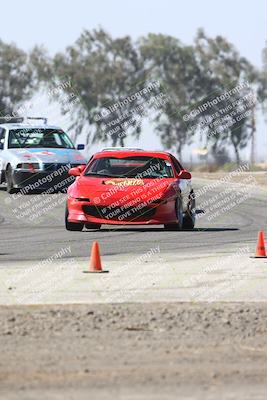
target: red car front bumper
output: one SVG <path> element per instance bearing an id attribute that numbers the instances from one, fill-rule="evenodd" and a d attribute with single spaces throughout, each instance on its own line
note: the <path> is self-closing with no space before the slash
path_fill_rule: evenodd
<path id="1" fill-rule="evenodd" d="M 177 215 L 175 209 L 175 198 L 149 203 L 151 204 L 142 203 L 136 204 L 132 207 L 123 208 L 123 207 L 112 207 L 105 205 L 95 205 L 91 203 L 77 200 L 72 198 L 68 198 L 68 202 L 67 204 L 69 213 L 68 220 L 69 222 L 78 223 L 92 223 L 101 224 L 124 225 L 156 225 L 177 223 Z"/>

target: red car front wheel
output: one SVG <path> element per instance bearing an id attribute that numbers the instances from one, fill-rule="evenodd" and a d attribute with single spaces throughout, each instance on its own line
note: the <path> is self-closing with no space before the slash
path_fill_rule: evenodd
<path id="1" fill-rule="evenodd" d="M 175 205 L 175 209 L 177 217 L 178 222 L 174 224 L 164 224 L 164 228 L 167 230 L 181 230 L 183 227 L 183 213 L 182 200 L 179 198 L 177 198 Z"/>
<path id="2" fill-rule="evenodd" d="M 82 223 L 77 223 L 69 222 L 68 220 L 68 216 L 69 214 L 67 206 L 66 205 L 65 216 L 65 224 L 66 230 L 71 231 L 82 231 L 84 226 L 84 224 Z"/>

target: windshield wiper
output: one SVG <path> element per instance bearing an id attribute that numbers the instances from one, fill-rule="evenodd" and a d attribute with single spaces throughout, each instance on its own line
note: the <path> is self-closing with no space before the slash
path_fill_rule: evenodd
<path id="1" fill-rule="evenodd" d="M 135 175 L 132 176 L 130 175 L 126 176 L 124 176 L 124 178 L 135 179 L 152 179 L 163 178 L 167 178 L 168 176 L 161 175 L 159 176 L 154 176 L 156 175 L 151 176 L 147 176 L 141 177 L 143 176 L 138 177 Z"/>
<path id="2" fill-rule="evenodd" d="M 91 175 L 94 176 L 114 177 L 119 178 L 119 176 L 115 175 L 105 174 L 94 172 L 88 172 L 84 175 L 87 176 L 89 175 L 90 177 Z"/>

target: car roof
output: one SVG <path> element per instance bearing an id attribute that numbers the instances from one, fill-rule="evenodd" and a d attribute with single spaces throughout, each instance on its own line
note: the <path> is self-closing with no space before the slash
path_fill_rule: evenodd
<path id="1" fill-rule="evenodd" d="M 18 123 L 2 123 L 4 124 L 0 124 L 0 127 L 3 128 L 10 130 L 13 129 L 52 129 L 63 130 L 60 127 L 52 125 L 36 124 L 37 125 Z"/>
<path id="2" fill-rule="evenodd" d="M 131 156 L 139 156 L 152 157 L 150 158 L 156 157 L 164 159 L 169 159 L 170 157 L 170 153 L 162 151 L 156 151 L 136 150 L 108 150 L 104 150 L 102 151 L 94 154 L 94 158 L 113 157 L 117 158 L 121 158 Z"/>

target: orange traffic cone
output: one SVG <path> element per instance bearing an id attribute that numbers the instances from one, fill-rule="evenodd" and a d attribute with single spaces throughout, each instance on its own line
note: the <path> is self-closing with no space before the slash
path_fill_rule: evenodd
<path id="1" fill-rule="evenodd" d="M 264 231 L 259 231 L 258 236 L 258 240 L 257 245 L 255 258 L 260 258 L 267 257 L 266 253 L 265 244 L 264 235 Z"/>
<path id="2" fill-rule="evenodd" d="M 100 255 L 100 250 L 99 245 L 97 241 L 95 241 L 92 246 L 91 253 L 91 257 L 90 259 L 89 270 L 85 272 L 94 273 L 109 272 L 107 271 L 102 270 L 102 267 Z"/>

